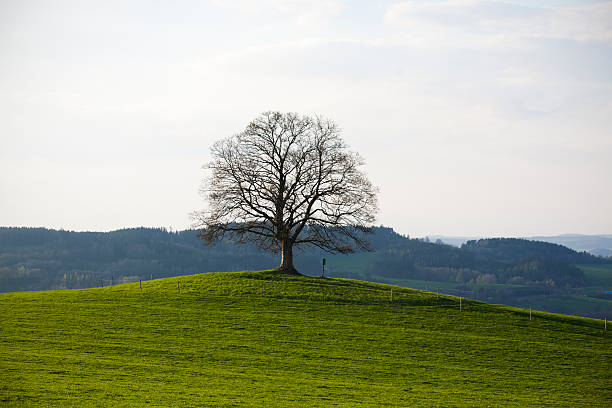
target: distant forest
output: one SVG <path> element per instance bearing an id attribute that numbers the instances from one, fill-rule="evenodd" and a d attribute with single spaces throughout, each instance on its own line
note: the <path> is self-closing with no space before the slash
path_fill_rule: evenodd
<path id="1" fill-rule="evenodd" d="M 584 281 L 583 272 L 574 265 L 579 264 L 597 264 L 612 263 L 611 259 L 594 256 L 586 252 L 578 252 L 560 245 L 543 242 L 509 238 L 495 238 L 469 241 L 459 248 L 439 243 L 431 243 L 418 240 L 407 240 L 400 245 L 391 247 L 378 251 L 367 271 L 382 276 L 396 277 L 401 276 L 420 280 L 491 284 L 499 283 L 520 284 L 545 284 L 553 286 L 576 287 L 583 285 Z"/>
<path id="2" fill-rule="evenodd" d="M 197 237 L 197 231 L 190 230 L 174 232 L 163 229 L 142 228 L 126 229 L 110 232 L 77 232 L 39 228 L 14 228 L 0 227 L 0 292 L 16 291 L 82 288 L 205 272 L 271 269 L 279 264 L 279 255 L 263 252 L 251 245 L 238 245 L 226 241 L 207 248 Z M 543 242 L 504 238 L 469 241 L 460 248 L 407 237 L 396 233 L 391 228 L 376 227 L 371 237 L 373 252 L 359 258 L 359 268 L 353 268 L 357 255 L 334 255 L 328 270 L 330 276 L 372 279 L 377 277 L 447 282 L 488 284 L 503 283 L 568 288 L 581 286 L 584 282 L 583 272 L 574 265 L 612 263 L 612 259 L 593 256 L 586 252 L 577 252 L 560 245 Z M 331 257 L 318 250 L 308 249 L 296 255 L 296 266 L 303 274 L 320 274 L 322 257 Z"/>

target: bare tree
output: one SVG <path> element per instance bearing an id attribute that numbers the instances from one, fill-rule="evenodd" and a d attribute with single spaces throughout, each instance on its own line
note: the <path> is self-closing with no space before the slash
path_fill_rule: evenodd
<path id="1" fill-rule="evenodd" d="M 296 273 L 293 263 L 293 248 L 300 246 L 314 246 L 332 253 L 350 253 L 358 249 L 370 249 L 365 233 L 369 233 L 377 211 L 377 190 L 359 168 L 365 163 L 358 154 L 350 151 L 340 135 L 340 130 L 333 121 L 320 117 L 300 116 L 294 113 L 265 112 L 251 122 L 243 132 L 216 142 L 211 149 L 213 160 L 203 167 L 211 172 L 200 190 L 208 204 L 208 210 L 194 213 L 197 228 L 203 228 L 199 236 L 208 244 L 224 237 L 242 243 L 251 242 L 266 250 L 282 252 L 280 271 Z"/>

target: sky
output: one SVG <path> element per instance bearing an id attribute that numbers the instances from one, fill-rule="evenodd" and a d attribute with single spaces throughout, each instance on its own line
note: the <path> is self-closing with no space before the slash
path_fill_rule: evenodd
<path id="1" fill-rule="evenodd" d="M 190 213 L 206 207 L 198 191 L 213 142 L 239 132 L 261 112 L 272 110 L 329 117 L 341 127 L 345 141 L 366 159 L 365 171 L 380 190 L 378 223 L 407 235 L 512 236 L 554 235 L 563 233 L 612 234 L 612 1 L 509 1 L 455 0 L 428 1 L 270 0 L 129 1 L 0 1 L 0 225 L 103 231 L 140 226 L 182 229 L 191 227 Z"/>

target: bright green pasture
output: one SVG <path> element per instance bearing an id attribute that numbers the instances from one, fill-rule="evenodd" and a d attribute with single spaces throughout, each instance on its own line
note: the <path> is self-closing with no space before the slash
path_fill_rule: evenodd
<path id="1" fill-rule="evenodd" d="M 608 333 L 604 333 L 603 321 L 534 312 L 531 322 L 528 311 L 464 300 L 460 311 L 458 299 L 394 286 L 392 303 L 390 286 L 357 281 L 281 275 L 270 272 L 240 272 L 197 275 L 143 282 L 141 291 L 138 283 L 96 289 L 0 294 L 0 405 L 31 406 L 244 406 L 376 406 L 607 407 L 612 405 L 612 342 Z"/>

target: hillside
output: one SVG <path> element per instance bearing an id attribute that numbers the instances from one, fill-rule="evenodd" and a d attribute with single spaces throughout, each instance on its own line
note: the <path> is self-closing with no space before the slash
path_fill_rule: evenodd
<path id="1" fill-rule="evenodd" d="M 548 258 L 572 264 L 604 263 L 604 260 L 598 259 L 594 256 L 586 252 L 578 252 L 562 245 L 546 242 L 512 238 L 491 238 L 468 241 L 460 247 L 484 259 L 492 259 L 504 262 L 511 262 L 524 259 L 537 258 Z"/>
<path id="2" fill-rule="evenodd" d="M 197 236 L 197 230 L 170 232 L 163 229 L 145 228 L 126 229 L 108 232 L 79 232 L 38 228 L 18 228 L 0 227 L 0 292 L 15 291 L 84 288 L 133 281 L 141 279 L 159 278 L 217 271 L 231 271 L 249 269 L 265 269 L 279 265 L 279 255 L 261 251 L 251 245 L 238 245 L 223 241 L 211 247 L 205 246 Z M 377 227 L 371 237 L 373 250 L 381 250 L 393 246 L 400 246 L 411 240 L 396 233 L 390 228 Z M 296 254 L 296 267 L 305 274 L 319 274 L 321 270 L 321 258 L 327 256 L 322 251 L 310 249 Z"/>
<path id="3" fill-rule="evenodd" d="M 463 300 L 459 310 L 459 298 L 359 281 L 278 275 L 270 272 L 243 272 L 206 274 L 142 282 L 95 289 L 0 294 L 0 323 L 4 331 L 0 339 L 0 400 L 3 405 L 98 406 L 102 405 L 127 406 L 155 405 L 166 406 L 452 406 L 541 407 L 576 406 L 605 407 L 612 405 L 612 388 L 608 379 L 612 364 L 612 345 L 602 321 L 534 312 L 530 321 L 529 311 Z"/>
<path id="4" fill-rule="evenodd" d="M 585 251 L 593 255 L 605 257 L 612 257 L 612 235 L 595 235 L 573 234 L 564 234 L 552 236 L 537 236 L 525 237 L 525 239 L 532 241 L 540 241 L 557 244 L 567 247 L 579 252 Z M 443 243 L 459 247 L 469 241 L 481 239 L 483 237 L 464 237 L 454 236 L 430 235 L 428 238 L 435 242 L 439 240 Z"/>
<path id="5" fill-rule="evenodd" d="M 251 245 L 238 245 L 223 241 L 209 248 L 199 240 L 195 230 L 171 232 L 162 229 L 144 228 L 127 229 L 108 232 L 78 232 L 40 228 L 14 228 L 0 227 L 0 291 L 46 290 L 94 287 L 112 283 L 130 282 L 140 279 L 167 277 L 205 272 L 268 268 L 277 265 L 279 255 L 261 251 Z M 343 277 L 364 277 L 354 270 L 366 272 L 383 269 L 388 277 L 419 278 L 419 267 L 441 267 L 450 268 L 445 275 L 428 269 L 426 278 L 439 281 L 475 280 L 480 274 L 494 274 L 499 281 L 525 275 L 526 280 L 537 282 L 551 279 L 564 285 L 581 286 L 581 272 L 569 267 L 575 264 L 603 264 L 610 261 L 554 244 L 516 239 L 491 239 L 471 241 L 459 248 L 406 237 L 396 233 L 390 228 L 376 226 L 370 238 L 374 253 L 349 256 L 333 256 L 316 249 L 307 249 L 296 254 L 296 267 L 305 274 L 318 275 L 321 270 L 321 258 L 328 257 L 334 266 L 328 271 Z M 530 265 L 529 273 L 523 272 L 522 265 L 534 260 L 540 261 L 537 265 Z M 464 278 L 456 276 L 460 271 L 469 272 Z M 360 268 L 354 269 L 354 259 L 359 259 Z M 507 276 L 509 267 L 514 267 L 514 275 Z M 555 261 L 551 268 L 543 260 Z"/>
<path id="6" fill-rule="evenodd" d="M 326 275 L 390 283 L 419 288 L 438 288 L 447 293 L 493 302 L 525 307 L 534 306 L 550 311 L 602 318 L 612 313 L 612 297 L 604 293 L 612 288 L 612 267 L 609 260 L 578 252 L 559 245 L 520 239 L 490 239 L 467 242 L 462 248 L 410 238 L 396 233 L 390 228 L 376 227 L 371 237 L 373 252 L 348 255 L 330 255 L 318 250 L 308 249 L 296 254 L 296 268 L 306 275 L 318 276 L 321 272 L 321 258 L 327 258 Z M 40 228 L 0 228 L 0 292 L 97 287 L 107 285 L 206 272 L 251 269 L 265 269 L 278 265 L 278 254 L 265 253 L 250 245 L 237 245 L 224 241 L 212 247 L 204 246 L 193 230 L 171 232 L 161 229 L 139 228 L 114 231 L 108 233 L 59 231 Z M 595 280 L 591 279 L 594 270 L 587 267 L 602 265 Z M 599 276 L 606 267 L 610 267 L 608 278 Z"/>

